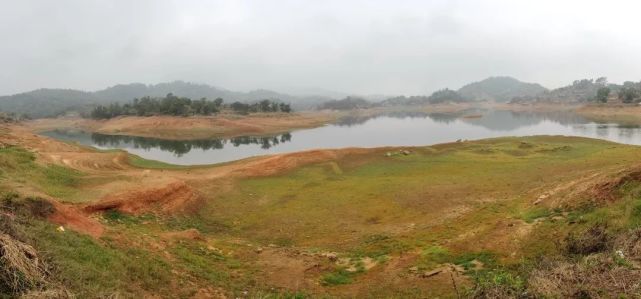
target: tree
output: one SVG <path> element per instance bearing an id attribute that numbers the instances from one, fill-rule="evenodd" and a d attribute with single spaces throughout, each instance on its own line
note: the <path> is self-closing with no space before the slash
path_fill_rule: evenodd
<path id="1" fill-rule="evenodd" d="M 607 77 L 600 77 L 596 79 L 595 82 L 596 85 L 604 86 L 604 87 L 608 85 Z"/>
<path id="2" fill-rule="evenodd" d="M 271 106 L 271 102 L 269 100 L 265 99 L 265 100 L 260 101 L 258 107 L 258 111 L 265 112 L 271 111 L 270 110 Z"/>
<path id="3" fill-rule="evenodd" d="M 433 93 L 429 96 L 428 101 L 431 103 L 458 102 L 464 102 L 466 99 L 457 92 L 456 91 L 445 88 L 446 89 L 439 90 Z"/>
<path id="4" fill-rule="evenodd" d="M 240 114 L 248 114 L 250 109 L 249 105 L 244 103 L 238 102 L 239 101 L 232 103 L 230 106 L 234 111 Z"/>
<path id="5" fill-rule="evenodd" d="M 279 110 L 282 112 L 289 113 L 291 112 L 291 108 L 289 104 L 281 103 L 279 105 Z"/>
<path id="6" fill-rule="evenodd" d="M 619 99 L 624 103 L 632 103 L 636 101 L 639 96 L 639 91 L 635 89 L 632 87 L 623 87 L 619 90 L 618 95 Z"/>
<path id="7" fill-rule="evenodd" d="M 219 97 L 220 98 L 216 98 L 213 102 L 216 107 L 217 108 L 221 107 L 223 103 L 223 99 Z"/>
<path id="8" fill-rule="evenodd" d="M 277 112 L 279 111 L 279 107 L 278 103 L 274 102 L 271 102 L 270 107 L 270 111 L 273 112 Z"/>
<path id="9" fill-rule="evenodd" d="M 606 87 L 602 87 L 597 90 L 596 100 L 599 102 L 606 103 L 609 95 L 611 91 L 610 88 Z"/>

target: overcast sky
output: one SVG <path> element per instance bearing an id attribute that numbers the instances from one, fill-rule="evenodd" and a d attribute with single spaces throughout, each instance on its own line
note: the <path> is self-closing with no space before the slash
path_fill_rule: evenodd
<path id="1" fill-rule="evenodd" d="M 525 81 L 538 82 L 547 87 L 558 87 L 580 78 L 606 76 L 613 82 L 641 80 L 641 4 L 637 1 L 519 1 L 515 0 L 495 1 L 349 1 L 281 1 L 271 0 L 241 1 L 134 1 L 0 0 L 0 94 L 10 94 L 43 87 L 95 90 L 120 83 L 140 82 L 147 83 L 181 80 L 208 84 L 240 91 L 263 88 L 287 92 L 321 89 L 363 94 L 424 94 L 443 87 L 457 88 L 466 83 L 495 75 L 509 75 Z"/>

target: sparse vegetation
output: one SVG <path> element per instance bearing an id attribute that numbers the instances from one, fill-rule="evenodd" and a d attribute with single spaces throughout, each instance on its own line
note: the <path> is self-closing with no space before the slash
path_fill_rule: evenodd
<path id="1" fill-rule="evenodd" d="M 334 272 L 332 272 L 327 274 L 322 277 L 322 283 L 327 286 L 341 285 L 346 284 L 350 284 L 352 281 L 352 277 L 354 273 L 349 272 L 344 269 L 338 269 Z"/>
<path id="2" fill-rule="evenodd" d="M 596 99 L 599 102 L 603 103 L 607 102 L 609 96 L 611 92 L 611 89 L 607 87 L 602 87 L 597 90 Z"/>
<path id="3" fill-rule="evenodd" d="M 392 274 L 398 284 L 418 278 L 426 283 L 402 294 L 414 296 L 452 296 L 454 280 L 461 295 L 477 297 L 520 296 L 526 293 L 566 297 L 568 285 L 601 277 L 602 269 L 609 269 L 616 278 L 638 275 L 629 266 L 636 262 L 627 232 L 641 223 L 638 198 L 640 187 L 632 174 L 598 190 L 614 193 L 613 197 L 599 195 L 602 201 L 579 205 L 550 206 L 548 202 L 532 205 L 543 186 L 550 188 L 582 179 L 596 172 L 619 176 L 620 167 L 611 162 L 640 159 L 641 153 L 634 147 L 578 138 L 550 137 L 527 137 L 463 142 L 412 149 L 409 155 L 384 155 L 388 150 L 375 150 L 299 166 L 270 176 L 257 175 L 236 180 L 209 179 L 197 184 L 200 174 L 190 178 L 193 189 L 206 198 L 191 210 L 171 215 L 152 212 L 133 214 L 110 208 L 94 215 L 107 230 L 98 240 L 69 229 L 61 233 L 45 219 L 55 210 L 44 202 L 8 193 L 4 212 L 24 211 L 29 216 L 16 227 L 3 220 L 0 224 L 7 235 L 20 235 L 24 242 L 43 255 L 56 279 L 54 286 L 62 285 L 77 296 L 88 297 L 118 295 L 136 297 L 149 292 L 163 296 L 193 296 L 193 287 L 173 287 L 171 281 L 213 286 L 232 296 L 266 294 L 284 296 L 296 290 L 286 283 L 282 290 L 271 290 L 274 285 L 300 277 L 297 283 L 313 282 L 317 287 L 300 287 L 312 296 L 326 292 L 340 296 L 365 295 L 354 290 L 373 280 L 387 281 Z M 141 180 L 141 169 L 135 168 L 123 178 L 107 175 L 89 180 L 86 175 L 62 165 L 37 162 L 35 153 L 10 146 L 1 149 L 2 189 L 20 184 L 67 201 L 102 186 L 117 186 L 117 180 Z M 209 167 L 176 167 L 131 156 L 128 163 L 136 165 L 170 177 L 196 172 L 204 175 L 217 169 Z M 398 286 L 383 283 L 366 293 L 377 298 L 399 293 Z M 554 281 L 560 291 L 550 291 L 550 282 L 542 279 L 563 273 L 572 269 L 572 279 Z M 601 257 L 597 268 L 586 268 L 595 256 Z M 95 154 L 115 157 L 116 151 Z M 586 293 L 591 294 L 598 288 L 584 287 Z M 602 284 L 601 289 L 616 290 Z"/>
<path id="4" fill-rule="evenodd" d="M 340 100 L 334 100 L 328 101 L 324 103 L 318 107 L 319 109 L 340 110 L 347 110 L 367 108 L 373 106 L 373 104 L 362 98 L 356 97 L 347 97 Z"/>

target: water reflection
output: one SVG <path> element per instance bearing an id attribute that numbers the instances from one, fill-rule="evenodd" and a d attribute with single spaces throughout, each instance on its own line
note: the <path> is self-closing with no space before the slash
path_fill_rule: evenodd
<path id="1" fill-rule="evenodd" d="M 391 112 L 385 112 L 373 114 L 358 115 L 360 114 L 344 116 L 338 119 L 334 124 L 338 126 L 345 127 L 349 127 L 363 124 L 370 120 L 379 118 L 384 117 L 397 118 L 401 119 L 406 118 L 421 118 L 432 117 L 428 113 L 417 111 L 395 111 Z"/>
<path id="2" fill-rule="evenodd" d="M 244 145 L 259 145 L 261 149 L 268 149 L 279 144 L 291 141 L 292 137 L 291 133 L 286 133 L 275 136 L 255 137 L 257 136 L 244 136 L 225 139 L 177 140 L 171 140 L 136 136 L 116 135 L 110 135 L 95 133 L 90 134 L 78 131 L 73 131 L 55 130 L 44 134 L 50 137 L 64 140 L 75 141 L 86 144 L 90 139 L 92 145 L 102 148 L 128 148 L 148 150 L 155 149 L 172 153 L 178 157 L 180 157 L 195 149 L 206 151 L 223 149 L 228 144 L 237 147 Z"/>
<path id="3" fill-rule="evenodd" d="M 459 121 L 497 131 L 509 131 L 524 127 L 535 125 L 545 121 L 552 121 L 563 125 L 576 124 L 586 124 L 590 122 L 586 119 L 570 111 L 553 111 L 541 112 L 533 111 L 523 112 L 474 108 L 453 112 L 438 112 L 404 111 L 384 112 L 376 114 L 354 115 L 345 116 L 339 119 L 335 124 L 339 126 L 344 126 L 349 127 L 363 124 L 371 120 L 384 117 L 405 119 L 406 118 L 428 118 L 438 123 L 448 124 Z"/>
<path id="4" fill-rule="evenodd" d="M 641 129 L 637 126 L 625 126 L 609 123 L 596 123 L 567 111 L 541 112 L 521 112 L 494 110 L 471 109 L 454 113 L 428 113 L 420 111 L 391 112 L 378 114 L 354 115 L 342 119 L 337 123 L 317 128 L 307 129 L 279 135 L 262 137 L 248 136 L 224 139 L 210 139 L 186 141 L 180 141 L 141 137 L 54 131 L 44 134 L 54 138 L 71 141 L 104 149 L 118 148 L 146 158 L 176 164 L 189 165 L 218 163 L 236 160 L 259 155 L 281 153 L 323 148 L 398 146 L 418 146 L 454 141 L 458 139 L 476 139 L 506 136 L 555 135 L 580 136 L 603 139 L 627 144 L 641 144 Z"/>
<path id="5" fill-rule="evenodd" d="M 179 157 L 190 152 L 192 149 L 209 150 L 223 149 L 226 144 L 230 144 L 236 147 L 243 145 L 259 145 L 263 149 L 268 149 L 281 143 L 290 142 L 292 137 L 290 133 L 286 133 L 278 136 L 259 137 L 249 136 L 244 136 L 225 139 L 215 139 L 193 140 L 186 141 L 178 140 L 170 140 L 144 137 L 113 135 L 107 135 L 94 133 L 90 135 L 93 143 L 101 147 L 108 147 L 115 148 L 130 147 L 147 150 L 155 148 L 173 153 Z"/>

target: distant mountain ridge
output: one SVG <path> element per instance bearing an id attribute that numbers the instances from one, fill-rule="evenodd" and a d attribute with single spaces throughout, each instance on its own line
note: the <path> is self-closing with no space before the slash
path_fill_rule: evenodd
<path id="1" fill-rule="evenodd" d="M 170 82 L 148 85 L 140 83 L 122 84 L 117 85 L 93 92 L 68 89 L 40 89 L 28 92 L 7 96 L 0 96 L 0 111 L 28 115 L 34 118 L 51 117 L 63 114 L 69 111 L 88 111 L 91 107 L 102 104 L 130 102 L 132 99 L 146 96 L 159 97 L 172 93 L 176 95 L 193 99 L 207 98 L 212 100 L 219 97 L 224 99 L 228 104 L 235 101 L 246 102 L 253 102 L 265 99 L 278 99 L 283 102 L 290 103 L 295 110 L 310 109 L 332 98 L 321 96 L 295 96 L 268 90 L 260 89 L 247 92 L 237 92 L 215 87 L 205 84 L 198 84 L 181 81 Z"/>
<path id="2" fill-rule="evenodd" d="M 452 90 L 447 88 L 436 91 L 429 96 L 423 95 L 412 96 L 408 97 L 404 96 L 400 96 L 388 98 L 380 104 L 384 106 L 405 105 L 421 105 L 433 103 L 460 102 L 486 101 L 507 102 L 517 99 L 530 99 L 547 93 L 549 90 L 537 83 L 528 83 L 520 81 L 512 77 L 504 76 L 498 76 L 496 77 L 490 77 L 483 80 L 467 84 L 457 90 Z"/>
<path id="3" fill-rule="evenodd" d="M 465 98 L 475 101 L 481 101 L 483 100 L 501 102 L 507 102 L 515 98 L 532 97 L 539 95 L 548 91 L 548 89 L 536 83 L 529 83 L 523 82 L 511 77 L 505 76 L 500 76 L 496 77 L 490 77 L 480 81 L 468 84 L 460 88 L 457 92 Z"/>

